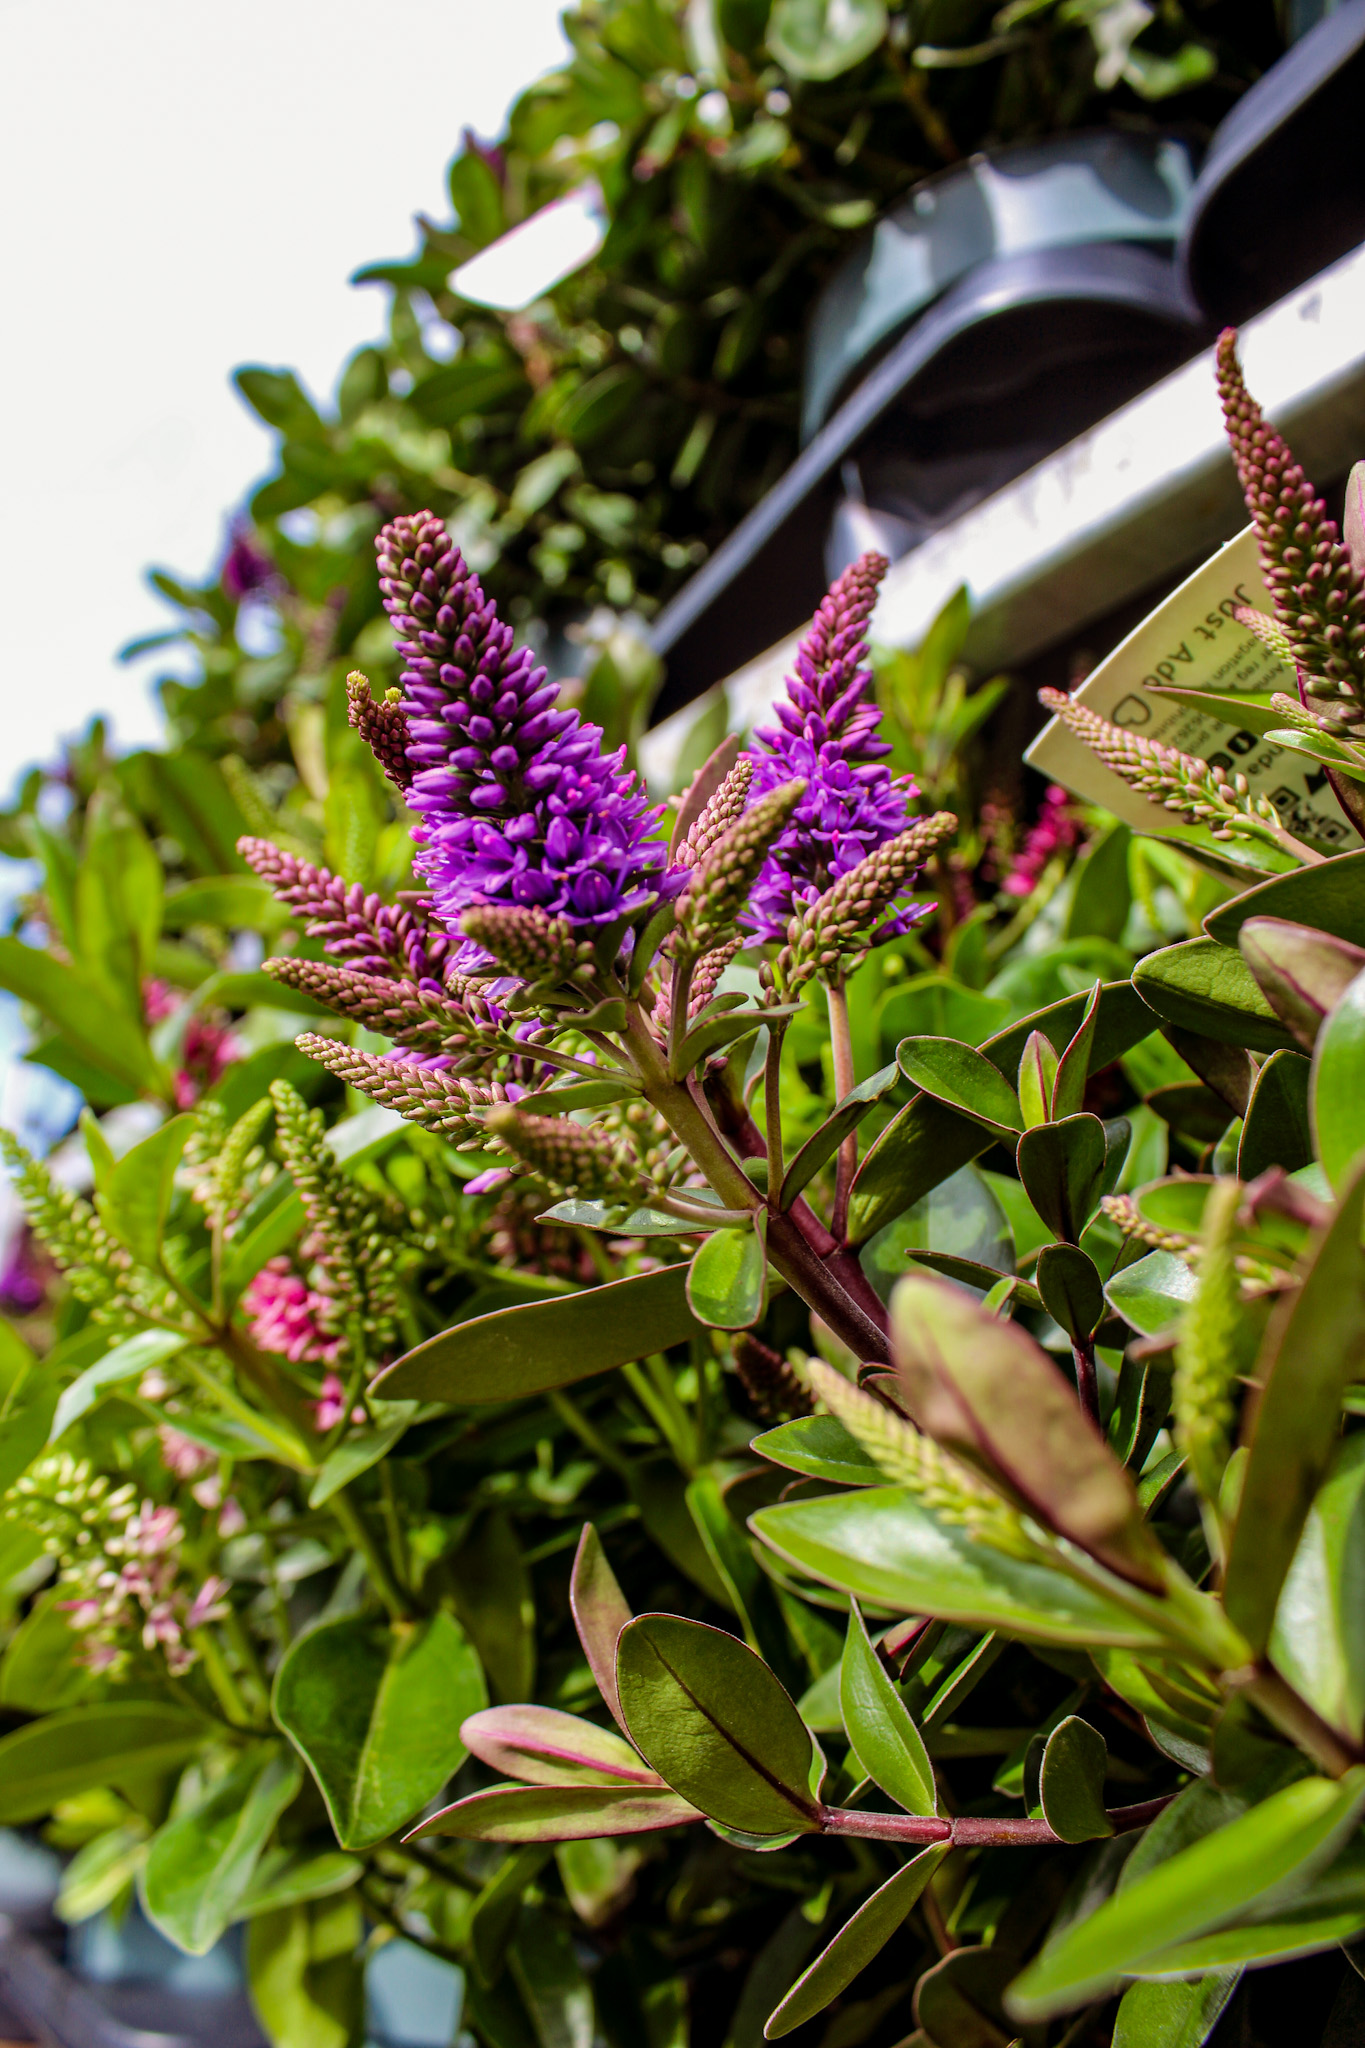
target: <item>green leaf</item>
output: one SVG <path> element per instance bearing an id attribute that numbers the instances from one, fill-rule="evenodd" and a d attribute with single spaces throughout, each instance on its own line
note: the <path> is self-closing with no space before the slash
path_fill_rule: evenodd
<path id="1" fill-rule="evenodd" d="M 387 1412 L 379 1428 L 341 1443 L 325 1460 L 310 1490 L 308 1501 L 310 1508 L 318 1508 L 361 1473 L 369 1469 L 386 1457 L 407 1431 L 418 1408 L 417 1402 L 381 1403 L 377 1405 Z"/>
<path id="2" fill-rule="evenodd" d="M 1117 1892 L 1091 1915 L 1072 1926 L 1035 1961 L 1011 1987 L 1007 2002 L 1013 2017 L 1026 2023 L 1051 2017 L 1107 1993 L 1123 1976 L 1139 1973 L 1151 1958 L 1237 1917 L 1271 1897 L 1291 1898 L 1331 1859 L 1357 1825 L 1365 1798 L 1365 1770 L 1356 1768 L 1338 1782 L 1311 1777 L 1282 1788 L 1238 1819 L 1180 1851 Z"/>
<path id="3" fill-rule="evenodd" d="M 900 1065 L 894 1063 L 883 1068 L 848 1092 L 831 1114 L 799 1149 L 784 1175 L 779 1206 L 785 1211 L 874 1106 L 899 1083 Z"/>
<path id="4" fill-rule="evenodd" d="M 1361 849 L 1265 882 L 1217 908 L 1204 919 L 1204 930 L 1225 947 L 1237 946 L 1240 929 L 1249 918 L 1271 917 L 1313 927 L 1365 947 L 1365 849 Z"/>
<path id="5" fill-rule="evenodd" d="M 234 929 L 269 930 L 288 921 L 288 909 L 278 902 L 268 885 L 253 875 L 238 874 L 193 880 L 167 891 L 163 913 L 163 924 L 168 931 L 183 931 L 195 924 L 208 924 Z"/>
<path id="6" fill-rule="evenodd" d="M 1104 1317 L 1105 1297 L 1097 1268 L 1086 1253 L 1071 1244 L 1058 1243 L 1045 1247 L 1038 1259 L 1036 1270 L 1037 1289 L 1047 1312 L 1077 1345 L 1088 1341 Z"/>
<path id="7" fill-rule="evenodd" d="M 754 1438 L 750 1448 L 775 1463 L 804 1475 L 847 1486 L 882 1485 L 882 1471 L 858 1442 L 834 1416 L 822 1414 L 804 1417 L 781 1425 Z"/>
<path id="8" fill-rule="evenodd" d="M 1272 1008 L 1306 1049 L 1312 1051 L 1323 1022 L 1365 966 L 1365 949 L 1307 926 L 1272 918 L 1249 918 L 1237 935 L 1241 952 Z"/>
<path id="9" fill-rule="evenodd" d="M 1311 1087 L 1311 1113 L 1318 1155 L 1334 1189 L 1339 1189 L 1352 1162 L 1365 1147 L 1365 973 L 1360 974 L 1350 984 L 1319 1032 L 1312 1064 Z"/>
<path id="10" fill-rule="evenodd" d="M 7 1492 L 47 1444 L 58 1400 L 56 1377 L 37 1362 L 13 1332 L 4 1325 L 3 1338 L 14 1345 L 17 1369 L 0 1394 L 0 1494 Z"/>
<path id="11" fill-rule="evenodd" d="M 1280 1297 L 1272 1313 L 1256 1369 L 1261 1390 L 1243 1424 L 1243 1439 L 1250 1444 L 1237 1515 L 1229 1542 L 1224 1594 L 1227 1613 L 1259 1657 L 1268 1639 L 1277 1602 L 1315 1496 L 1329 1468 L 1339 1428 L 1342 1394 L 1357 1373 L 1365 1342 L 1365 1258 L 1361 1251 L 1362 1212 L 1365 1207 L 1364 1161 L 1343 1193 L 1336 1216 L 1310 1255 L 1301 1288 Z"/>
<path id="12" fill-rule="evenodd" d="M 1310 1163 L 1313 1157 L 1310 1111 L 1310 1062 L 1299 1053 L 1282 1050 L 1271 1055 L 1257 1075 L 1246 1112 L 1237 1155 L 1237 1178 L 1249 1182 L 1274 1165 L 1292 1172 Z"/>
<path id="13" fill-rule="evenodd" d="M 766 40 L 769 52 L 794 78 L 821 81 L 831 79 L 858 65 L 882 43 L 887 29 L 887 14 L 884 0 L 775 0 L 767 24 Z"/>
<path id="14" fill-rule="evenodd" d="M 762 1318 L 767 1304 L 766 1217 L 760 1216 L 756 1227 L 724 1228 L 713 1232 L 701 1243 L 690 1264 L 686 1289 L 688 1303 L 698 1323 L 727 1330 L 749 1329 Z"/>
<path id="15" fill-rule="evenodd" d="M 949 1038 L 920 1038 L 903 1042 L 897 1049 L 897 1061 L 906 1078 L 928 1095 L 966 1115 L 997 1136 L 1012 1136 L 1024 1129 L 1019 1099 L 1010 1083 L 986 1054 Z"/>
<path id="16" fill-rule="evenodd" d="M 755 1533 L 793 1567 L 868 1604 L 901 1613 L 932 1615 L 969 1626 L 1001 1628 L 1024 1639 L 1083 1647 L 1104 1643 L 1136 1648 L 1160 1648 L 1166 1639 L 1156 1624 L 1107 1600 L 1100 1588 L 1080 1584 L 1043 1563 L 1021 1560 L 989 1548 L 969 1529 L 940 1519 L 903 1488 L 885 1487 L 762 1508 L 750 1518 Z"/>
<path id="17" fill-rule="evenodd" d="M 585 1523 L 576 1553 L 569 1588 L 570 1606 L 575 1628 L 599 1691 L 618 1726 L 624 1726 L 616 1688 L 616 1647 L 620 1633 L 633 1616 L 609 1563 L 595 1526 Z"/>
<path id="18" fill-rule="evenodd" d="M 1044 1033 L 1035 1031 L 1030 1034 L 1023 1051 L 1018 1072 L 1017 1087 L 1024 1127 L 1029 1128 L 1047 1122 L 1051 1114 L 1052 1097 L 1058 1066 L 1058 1054 Z"/>
<path id="19" fill-rule="evenodd" d="M 1039 1776 L 1039 1801 L 1043 1817 L 1062 1840 L 1073 1843 L 1111 1836 L 1114 1830 L 1105 1808 L 1103 1788 L 1108 1764 L 1107 1746 L 1102 1735 L 1077 1715 L 1069 1715 L 1050 1733 L 1044 1746 Z"/>
<path id="20" fill-rule="evenodd" d="M 280 1846 L 261 1855 L 245 1890 L 238 1901 L 234 1917 L 238 1921 L 344 1891 L 357 1882 L 365 1872 L 362 1860 L 337 1850 L 313 1852 Z"/>
<path id="21" fill-rule="evenodd" d="M 864 1901 L 820 1954 L 802 1973 L 768 2019 L 763 2036 L 770 2040 L 782 2037 L 818 2015 L 856 1979 L 902 1924 L 948 1852 L 946 1846 L 935 1844 L 917 1854 Z"/>
<path id="22" fill-rule="evenodd" d="M 960 1947 L 953 1950 L 924 1973 L 916 1987 L 915 2010 L 930 2041 L 971 2044 L 971 2048 L 1006 2048 L 1011 2033 L 1001 1999 L 1016 1965 L 1014 1959 L 1002 1948 Z"/>
<path id="23" fill-rule="evenodd" d="M 92 1789 L 120 1781 L 125 1775 L 171 1770 L 203 1747 L 212 1725 L 182 1708 L 148 1702 L 113 1701 L 50 1714 L 0 1738 L 0 1823 L 11 1825 L 42 1818 L 57 1804 Z"/>
<path id="24" fill-rule="evenodd" d="M 1104 1193 L 1107 1155 L 1105 1127 L 1099 1118 L 1083 1111 L 1026 1131 L 1018 1142 L 1016 1158 L 1020 1179 L 1036 1211 L 1057 1235 L 1075 1245 Z"/>
<path id="25" fill-rule="evenodd" d="M 1133 901 L 1129 873 L 1129 854 L 1133 838 L 1132 830 L 1120 822 L 1095 840 L 1088 854 L 1076 865 L 1073 892 L 1064 934 L 1066 940 L 1093 936 L 1115 941 L 1121 940 Z"/>
<path id="26" fill-rule="evenodd" d="M 462 1739 L 471 1753 L 503 1776 L 538 1785 L 603 1785 L 616 1789 L 632 1786 L 661 1790 L 661 1782 L 620 1735 L 577 1716 L 540 1705 L 522 1704 L 483 1709 L 462 1723 Z"/>
<path id="27" fill-rule="evenodd" d="M 1365 1732 L 1365 1601 L 1362 1597 L 1362 1578 L 1365 1574 L 1365 1435 L 1352 1435 L 1338 1446 L 1330 1473 L 1316 1494 L 1281 1592 L 1270 1642 L 1270 1658 L 1285 1679 L 1332 1725 L 1358 1743 Z"/>
<path id="28" fill-rule="evenodd" d="M 467 1405 L 499 1403 L 564 1386 L 690 1339 L 701 1328 L 686 1301 L 688 1268 L 680 1264 L 550 1300 L 502 1310 L 456 1326 L 408 1353 L 375 1379 L 372 1390 L 386 1399 L 411 1398 Z"/>
<path id="29" fill-rule="evenodd" d="M 757 1835 L 809 1831 L 818 1827 L 818 1807 L 808 1788 L 813 1757 L 811 1738 L 788 1694 L 762 1661 L 735 1637 L 719 1629 L 665 1615 L 645 1615 L 623 1629 L 617 1651 L 617 1683 L 622 1711 L 630 1737 L 652 1768 L 684 1798 L 729 1827 Z"/>
<path id="30" fill-rule="evenodd" d="M 173 1191 L 175 1173 L 197 1119 L 185 1113 L 160 1126 L 117 1161 L 97 1202 L 103 1220 L 140 1264 L 156 1271 L 160 1263 L 162 1234 Z"/>
<path id="31" fill-rule="evenodd" d="M 94 1674 L 77 1658 L 83 1642 L 72 1628 L 64 1604 L 69 1588 L 59 1585 L 40 1595 L 10 1638 L 0 1664 L 0 1705 L 38 1714 L 73 1706 L 89 1695 L 95 1683 Z"/>
<path id="32" fill-rule="evenodd" d="M 988 1462 L 1045 1523 L 1128 1577 L 1153 1586 L 1153 1540 L 1141 1517 L 1132 1482 L 1078 1406 L 1073 1393 L 1050 1359 L 1025 1331 L 996 1318 L 951 1283 L 911 1275 L 899 1283 L 892 1301 L 892 1344 L 899 1393 L 913 1420 L 938 1441 L 969 1461 Z"/>
<path id="33" fill-rule="evenodd" d="M 534 1588 L 525 1564 L 515 1522 L 505 1510 L 496 1508 L 482 1515 L 449 1563 L 457 1612 L 476 1649 L 495 1694 L 505 1701 L 522 1701 L 534 1690 L 536 1651 Z"/>
<path id="34" fill-rule="evenodd" d="M 113 1007 L 95 982 L 51 954 L 8 936 L 0 936 L 0 987 L 39 1008 L 76 1052 L 100 1071 L 140 1091 L 158 1091 L 163 1079 L 144 1030 L 135 1020 Z"/>
<path id="35" fill-rule="evenodd" d="M 699 1235 L 704 1226 L 646 1207 L 633 1209 L 626 1203 L 613 1204 L 570 1197 L 548 1209 L 536 1220 L 564 1225 L 572 1228 L 598 1230 L 619 1237 L 682 1237 Z M 709 1190 L 688 1189 L 689 1202 L 722 1206 Z"/>
<path id="36" fill-rule="evenodd" d="M 205 1955 L 234 1918 L 274 1824 L 299 1792 L 304 1777 L 298 1759 L 274 1746 L 246 1756 L 189 1811 L 179 1813 L 153 1837 L 142 1873 L 142 1899 L 150 1919 L 171 1942 L 191 1955 Z"/>
<path id="37" fill-rule="evenodd" d="M 1060 1056 L 1051 1099 L 1050 1120 L 1057 1121 L 1078 1113 L 1082 1109 L 1097 1021 L 1101 984 L 1097 979 L 1082 1020 L 1073 1038 Z"/>
<path id="38" fill-rule="evenodd" d="M 1130 1986 L 1121 2000 L 1115 2022 L 1112 2048 L 1204 2048 L 1240 1979 L 1240 1969 L 1211 1972 L 1187 1982 L 1141 1982 Z"/>
<path id="39" fill-rule="evenodd" d="M 986 1149 L 991 1139 L 979 1124 L 931 1096 L 919 1094 L 894 1117 L 866 1154 L 854 1183 L 850 1206 L 849 1242 L 859 1245 Z M 1152 1014 L 1128 980 L 1102 986 L 1090 1063 L 1092 1072 L 1111 1063 L 1152 1031 Z M 1008 1082 L 1014 1081 L 1029 1032 L 1041 1029 L 1059 1053 L 1070 1042 L 1084 1015 L 1089 995 L 1069 996 L 986 1040 L 980 1049 Z"/>
<path id="40" fill-rule="evenodd" d="M 452 1617 L 440 1612 L 423 1623 L 385 1627 L 356 1616 L 321 1624 L 291 1645 L 276 1675 L 273 1703 L 274 1718 L 304 1756 L 321 1790 L 339 1843 L 348 1849 L 370 1848 L 390 1835 L 439 1792 L 467 1754 L 458 1732 L 462 1721 L 487 1703 L 483 1675 L 467 1638 Z"/>
<path id="41" fill-rule="evenodd" d="M 1178 1254 L 1157 1250 L 1132 1265 L 1119 1269 L 1105 1284 L 1105 1295 L 1114 1311 L 1142 1335 L 1151 1337 L 1176 1327 L 1196 1292 L 1196 1277 L 1191 1267 Z"/>
<path id="42" fill-rule="evenodd" d="M 1166 1021 L 1202 1035 L 1260 1052 L 1297 1048 L 1298 1041 L 1276 1015 L 1239 951 L 1208 937 L 1184 941 L 1149 954 L 1134 968 L 1133 985 L 1144 1001 Z"/>
<path id="43" fill-rule="evenodd" d="M 251 2001 L 272 2048 L 357 2048 L 363 2037 L 364 1993 L 359 1952 L 364 1930 L 358 1902 L 346 1893 L 258 1914 L 250 1922 L 245 1950 Z"/>
<path id="44" fill-rule="evenodd" d="M 931 1816 L 937 1812 L 937 1790 L 932 1763 L 920 1732 L 870 1642 L 862 1617 L 855 1603 L 851 1613 L 841 1666 L 840 1697 L 844 1726 L 862 1774 L 872 1779 L 890 1798 L 911 1814 Z"/>
<path id="45" fill-rule="evenodd" d="M 703 1817 L 696 1807 L 673 1791 L 603 1786 L 543 1786 L 503 1785 L 472 1795 L 434 1814 L 403 1839 L 410 1840 L 436 1835 L 515 1844 L 594 1839 L 611 1835 L 643 1833 L 693 1822 Z"/>
<path id="46" fill-rule="evenodd" d="M 154 1365 L 162 1363 L 186 1347 L 191 1340 L 173 1331 L 147 1329 L 122 1341 L 78 1376 L 63 1392 L 55 1404 L 48 1441 L 55 1444 L 71 1426 L 94 1405 L 105 1388 L 142 1374 Z"/>

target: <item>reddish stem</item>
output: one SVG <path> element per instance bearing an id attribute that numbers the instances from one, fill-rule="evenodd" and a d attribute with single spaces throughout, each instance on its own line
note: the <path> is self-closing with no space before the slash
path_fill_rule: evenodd
<path id="1" fill-rule="evenodd" d="M 822 1808 L 821 1824 L 825 1833 L 923 1845 L 950 1841 L 955 1847 L 1028 1846 L 1063 1842 L 1045 1820 L 963 1816 L 947 1821 L 933 1817 L 867 1812 L 844 1808 Z M 1171 1802 L 1169 1794 L 1136 1805 L 1108 1810 L 1115 1834 L 1146 1826 Z"/>

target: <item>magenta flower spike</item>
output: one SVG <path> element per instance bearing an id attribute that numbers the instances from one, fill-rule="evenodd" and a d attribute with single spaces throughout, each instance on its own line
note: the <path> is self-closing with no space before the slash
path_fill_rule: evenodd
<path id="1" fill-rule="evenodd" d="M 775 705 L 777 725 L 756 730 L 752 800 L 800 777 L 807 786 L 786 827 L 773 844 L 752 895 L 746 924 L 764 939 L 782 941 L 793 916 L 870 853 L 903 831 L 910 821 L 909 802 L 918 792 L 908 778 L 893 780 L 884 762 L 892 747 L 879 737 L 880 715 L 873 693 L 864 632 L 889 562 L 882 555 L 867 553 L 836 579 L 800 645 L 786 696 Z M 896 932 L 905 929 L 921 913 L 915 908 L 895 919 Z"/>
<path id="2" fill-rule="evenodd" d="M 398 638 L 413 777 L 407 800 L 420 817 L 418 868 L 431 886 L 437 913 L 452 929 L 473 904 L 534 906 L 577 926 L 605 926 L 667 892 L 665 844 L 652 836 L 659 814 L 625 763 L 625 751 L 603 755 L 601 730 L 556 705 L 558 686 L 514 638 L 437 517 L 426 511 L 388 524 L 377 538 L 381 590 Z"/>

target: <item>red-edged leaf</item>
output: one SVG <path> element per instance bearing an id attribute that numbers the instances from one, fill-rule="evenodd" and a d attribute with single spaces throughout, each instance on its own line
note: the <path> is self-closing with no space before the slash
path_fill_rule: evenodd
<path id="1" fill-rule="evenodd" d="M 703 1819 L 699 1811 L 673 1792 L 631 1788 L 500 1785 L 463 1799 L 431 1816 L 403 1839 L 412 1840 L 437 1834 L 469 1839 L 512 1843 L 578 1840 L 650 1832 Z"/>
<path id="2" fill-rule="evenodd" d="M 470 1716 L 462 1725 L 461 1738 L 468 1750 L 494 1769 L 533 1785 L 620 1785 L 624 1783 L 659 1789 L 664 1783 L 621 1736 L 567 1713 L 531 1703 L 490 1708 Z"/>
<path id="3" fill-rule="evenodd" d="M 611 1568 L 594 1525 L 585 1523 L 575 1558 L 570 1587 L 570 1604 L 577 1633 L 600 1692 L 619 1727 L 626 1729 L 618 1698 L 616 1674 L 617 1637 L 633 1616 Z"/>

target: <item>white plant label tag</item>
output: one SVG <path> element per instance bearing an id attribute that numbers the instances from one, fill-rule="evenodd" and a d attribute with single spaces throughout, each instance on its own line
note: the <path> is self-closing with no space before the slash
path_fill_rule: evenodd
<path id="1" fill-rule="evenodd" d="M 1240 726 L 1236 714 L 1237 695 L 1297 694 L 1294 675 L 1257 636 L 1238 623 L 1234 612 L 1247 605 L 1271 615 L 1274 604 L 1262 577 L 1254 531 L 1250 525 L 1206 562 L 1120 643 L 1075 692 L 1076 699 L 1116 724 L 1245 777 L 1254 795 L 1267 795 L 1287 830 L 1346 850 L 1362 843 L 1338 804 L 1320 765 Z M 1150 833 L 1179 832 L 1180 817 L 1132 789 L 1055 716 L 1025 753 L 1028 763 L 1081 798 L 1099 804 L 1137 829 Z M 1229 698 L 1226 722 L 1197 707 L 1155 694 L 1154 686 L 1176 684 Z"/>

